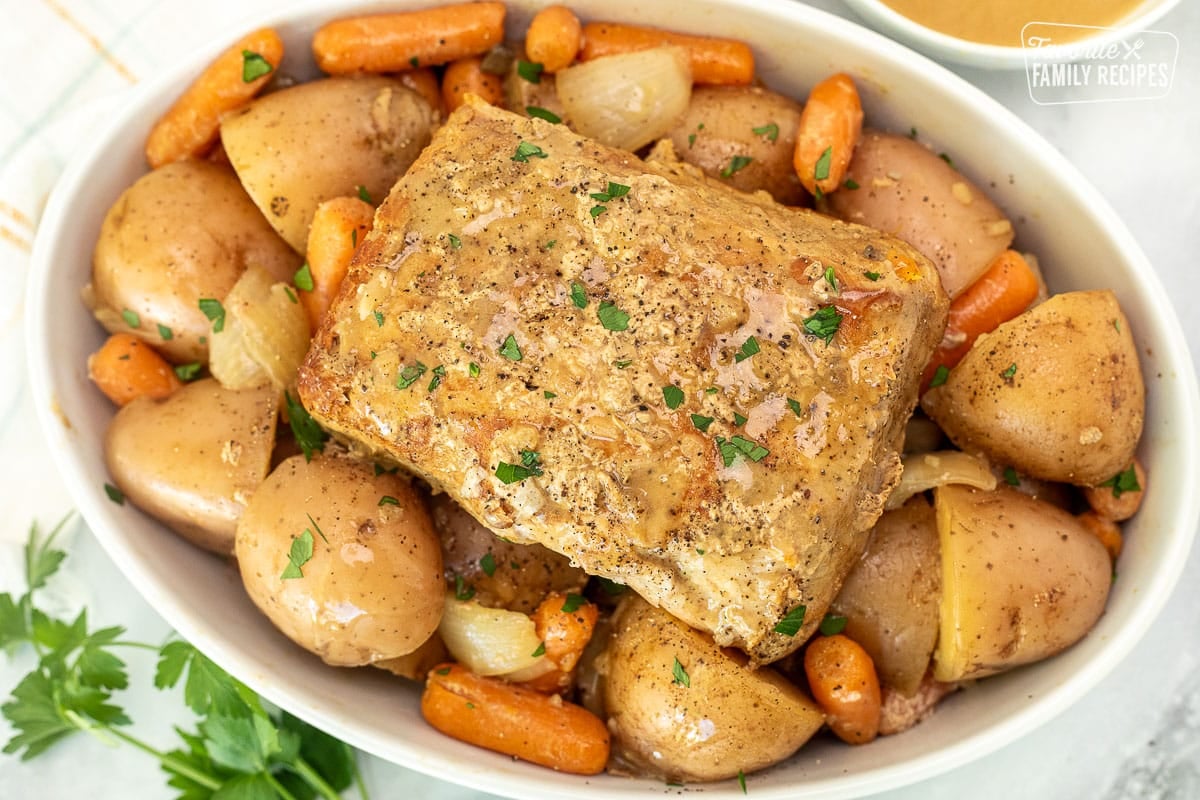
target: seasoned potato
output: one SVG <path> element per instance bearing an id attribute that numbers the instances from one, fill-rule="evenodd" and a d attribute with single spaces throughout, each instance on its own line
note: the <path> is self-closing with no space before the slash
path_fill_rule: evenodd
<path id="1" fill-rule="evenodd" d="M 684 116 L 669 134 L 679 159 L 699 167 L 709 175 L 743 191 L 766 190 L 781 203 L 797 205 L 806 197 L 792 163 L 801 106 L 794 100 L 761 87 L 735 86 L 705 86 L 695 88 Z M 745 167 L 737 167 L 746 158 Z"/>
<path id="2" fill-rule="evenodd" d="M 221 137 L 226 153 L 246 189 L 268 221 L 296 252 L 304 252 L 310 223 L 318 203 L 334 197 L 357 194 L 360 186 L 378 204 L 429 141 L 436 113 L 424 98 L 398 81 L 377 75 L 355 78 L 330 78 L 302 84 L 260 98 L 222 120 Z"/>
<path id="3" fill-rule="evenodd" d="M 923 496 L 916 496 L 899 509 L 886 512 L 875 525 L 862 558 L 847 577 L 831 608 L 831 613 L 847 617 L 845 634 L 862 646 L 871 657 L 882 683 L 910 696 L 916 691 L 928 667 L 937 638 L 941 580 L 941 568 L 937 529 L 933 509 Z"/>
<path id="4" fill-rule="evenodd" d="M 257 607 L 288 637 L 334 666 L 361 666 L 404 656 L 420 648 L 437 629 L 443 606 L 441 550 L 422 500 L 405 480 L 393 474 L 375 475 L 371 467 L 338 455 L 315 455 L 311 462 L 298 455 L 281 463 L 256 492 L 237 527 L 236 554 L 245 588 Z"/>
<path id="5" fill-rule="evenodd" d="M 276 279 L 289 282 L 301 259 L 274 233 L 228 168 L 201 160 L 172 163 L 143 176 L 121 195 L 105 217 L 94 253 L 90 298 L 98 320 L 111 332 L 129 331 L 144 339 L 175 363 L 207 362 L 208 347 L 203 341 L 211 332 L 212 324 L 198 306 L 200 298 L 223 299 L 250 263 L 262 267 Z"/>
<path id="6" fill-rule="evenodd" d="M 1069 513 L 1006 487 L 989 492 L 948 484 L 935 490 L 935 504 L 942 559 L 942 594 L 938 643 L 935 653 L 934 679 L 944 682 L 978 678 L 1054 655 L 1083 637 L 1102 614 L 1113 577 L 1110 558 L 1103 545 Z"/>
<path id="7" fill-rule="evenodd" d="M 473 597 L 480 605 L 531 614 L 549 592 L 578 592 L 585 584 L 588 576 L 581 569 L 571 566 L 567 558 L 538 544 L 517 544 L 496 536 L 446 495 L 442 494 L 431 499 L 430 508 L 434 526 L 442 542 L 445 574 L 448 584 L 453 587 L 458 579 L 475 591 Z"/>
<path id="8" fill-rule="evenodd" d="M 921 403 L 924 410 L 961 449 L 984 451 L 993 462 L 1013 466 L 1020 473 L 1047 480 L 1091 486 L 1109 479 L 1129 465 L 1141 433 L 1144 416 L 1144 383 L 1129 325 L 1111 290 L 1062 293 L 980 337 L 943 385 L 928 390 Z"/>
<path id="9" fill-rule="evenodd" d="M 927 148 L 907 137 L 866 130 L 850 163 L 847 178 L 859 185 L 857 189 L 843 188 L 829 195 L 830 208 L 836 215 L 848 221 L 865 224 L 907 241 L 933 262 L 939 270 L 945 290 L 952 300 L 983 274 L 995 258 L 1010 246 L 1014 235 L 1011 223 L 977 186 Z"/>
<path id="10" fill-rule="evenodd" d="M 164 522 L 168 527 L 199 546 L 225 556 L 233 552 L 236 525 L 251 497 L 268 473 L 278 414 L 279 394 L 270 386 L 244 391 L 227 390 L 211 378 L 187 384 L 163 400 L 135 399 L 118 412 L 106 432 L 104 447 L 106 461 L 115 485 L 139 508 Z"/>
<path id="11" fill-rule="evenodd" d="M 719 647 L 709 638 L 632 594 L 623 602 L 611 621 L 611 638 L 602 659 L 604 705 L 607 710 L 615 763 L 640 774 L 657 774 L 669 780 L 711 781 L 730 778 L 775 764 L 798 750 L 824 723 L 824 715 L 803 692 L 770 668 L 748 669 L 744 656 Z"/>

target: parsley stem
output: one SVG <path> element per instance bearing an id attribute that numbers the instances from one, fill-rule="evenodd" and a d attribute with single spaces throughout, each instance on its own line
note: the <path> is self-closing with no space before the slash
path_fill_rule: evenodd
<path id="1" fill-rule="evenodd" d="M 356 754 L 351 751 L 351 767 L 354 780 L 360 799 L 361 800 L 369 800 L 369 794 L 359 768 L 358 760 Z M 348 751 L 350 751 L 349 745 L 345 745 Z"/>
<path id="2" fill-rule="evenodd" d="M 222 782 L 209 775 L 197 770 L 168 753 L 164 753 L 147 744 L 139 739 L 116 728 L 105 726 L 104 730 L 113 736 L 131 745 L 156 758 L 164 769 L 176 773 L 193 781 L 198 784 L 215 791 L 221 787 Z"/>
<path id="3" fill-rule="evenodd" d="M 266 772 L 265 775 L 267 781 L 277 793 L 282 800 L 297 800 L 282 784 L 280 784 L 277 780 L 270 772 Z"/>
<path id="4" fill-rule="evenodd" d="M 140 642 L 124 641 L 115 641 L 104 646 L 108 647 L 127 647 L 148 650 L 157 653 L 162 649 L 158 646 Z"/>
<path id="5" fill-rule="evenodd" d="M 294 770 L 301 777 L 319 794 L 328 800 L 340 800 L 340 794 L 330 786 L 313 767 L 306 762 L 303 758 L 297 757 L 293 765 Z M 367 796 L 363 794 L 364 800 Z"/>

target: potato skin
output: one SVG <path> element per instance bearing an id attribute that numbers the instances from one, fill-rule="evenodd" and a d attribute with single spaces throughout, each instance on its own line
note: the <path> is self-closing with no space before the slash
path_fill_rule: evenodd
<path id="1" fill-rule="evenodd" d="M 395 79 L 375 76 L 352 78 L 329 78 L 302 84 L 258 98 L 221 121 L 222 144 L 238 176 L 266 219 L 298 254 L 304 252 L 311 220 L 318 204 L 334 197 L 356 195 L 361 185 L 378 204 L 429 141 L 437 114 L 424 98 Z"/>
<path id="2" fill-rule="evenodd" d="M 984 452 L 994 463 L 1011 465 L 1020 473 L 1047 480 L 1093 487 L 1129 466 L 1142 431 L 1145 411 L 1144 383 L 1130 327 L 1111 290 L 1062 293 L 981 337 L 943 384 L 928 391 L 922 400 L 923 409 L 961 449 Z"/>
<path id="3" fill-rule="evenodd" d="M 824 714 L 804 693 L 768 666 L 751 671 L 741 655 L 718 647 L 711 639 L 631 593 L 621 604 L 611 621 L 611 637 L 602 659 L 604 703 L 613 740 L 614 765 L 639 775 L 656 774 L 669 780 L 704 781 L 727 779 L 775 764 L 798 750 L 824 723 Z M 690 687 L 674 682 L 673 669 L 676 658 L 687 673 Z"/>
<path id="4" fill-rule="evenodd" d="M 683 117 L 669 135 L 677 155 L 681 160 L 699 167 L 711 177 L 743 191 L 765 190 L 781 203 L 795 205 L 802 203 L 807 197 L 793 168 L 792 159 L 801 110 L 800 104 L 790 98 L 760 87 L 736 86 L 698 86 L 693 88 L 691 100 Z M 725 178 L 721 176 L 736 155 L 752 158 L 748 165 Z M 761 128 L 772 123 L 778 126 L 778 135 L 772 142 L 766 134 L 754 134 L 754 128 Z"/>
<path id="5" fill-rule="evenodd" d="M 905 695 L 915 694 L 927 670 L 937 638 L 941 580 L 940 553 L 933 507 L 919 494 L 896 510 L 885 512 L 873 529 L 864 554 L 847 577 L 830 611 L 847 618 L 845 634 L 868 651 L 883 685 L 893 687 Z"/>
<path id="6" fill-rule="evenodd" d="M 288 637 L 334 666 L 359 666 L 404 656 L 420 648 L 436 630 L 443 608 L 442 559 L 440 549 L 422 500 L 404 479 L 390 474 L 374 475 L 371 467 L 338 455 L 319 454 L 308 463 L 301 455 L 283 461 L 256 492 L 237 527 L 236 554 L 246 590 L 259 609 Z M 301 566 L 302 578 L 282 579 L 293 540 L 307 530 L 313 533 L 313 557 Z"/>
<path id="7" fill-rule="evenodd" d="M 580 592 L 588 580 L 582 569 L 571 566 L 567 558 L 539 544 L 517 544 L 501 538 L 486 528 L 447 495 L 441 494 L 433 497 L 430 503 L 431 518 L 442 544 L 445 576 L 448 584 L 453 588 L 457 576 L 475 590 L 474 599 L 482 605 L 531 614 L 549 592 Z M 493 574 L 488 575 L 482 562 L 490 552 Z"/>
<path id="8" fill-rule="evenodd" d="M 1113 578 L 1110 557 L 1101 542 L 1067 512 L 1006 487 L 989 492 L 947 484 L 935 490 L 935 503 L 942 556 L 942 593 L 939 636 L 934 662 L 934 679 L 943 682 L 980 678 L 1054 655 L 1082 638 L 1102 615 Z"/>
<path id="9" fill-rule="evenodd" d="M 200 341 L 211 332 L 212 324 L 198 308 L 199 298 L 223 299 L 250 263 L 264 267 L 276 280 L 290 281 L 301 260 L 265 221 L 228 167 L 204 161 L 187 160 L 170 164 L 144 175 L 121 195 L 105 217 L 94 252 L 91 291 L 97 318 L 111 332 L 127 331 L 139 336 L 175 363 L 207 362 L 208 346 Z M 121 316 L 126 308 L 139 314 L 139 327 L 131 328 Z M 163 340 L 157 325 L 169 327 L 172 338 Z"/>
<path id="10" fill-rule="evenodd" d="M 1012 242 L 1014 233 L 1010 222 L 980 189 L 929 149 L 908 137 L 866 130 L 849 165 L 847 178 L 859 184 L 857 189 L 842 188 L 828 195 L 831 212 L 847 221 L 868 225 L 907 241 L 937 265 L 946 292 L 953 300 L 975 281 Z"/>
<path id="11" fill-rule="evenodd" d="M 104 451 L 108 468 L 117 487 L 138 507 L 196 545 L 221 555 L 233 553 L 236 524 L 251 497 L 268 473 L 278 414 L 279 394 L 270 386 L 238 392 L 224 388 L 210 377 L 187 384 L 162 401 L 140 397 L 119 410 L 105 434 Z"/>

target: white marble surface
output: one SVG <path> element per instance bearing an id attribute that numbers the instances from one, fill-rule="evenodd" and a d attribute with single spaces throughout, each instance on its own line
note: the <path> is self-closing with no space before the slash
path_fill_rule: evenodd
<path id="1" fill-rule="evenodd" d="M 1178 588 L 1161 616 L 1132 655 L 1077 705 L 1033 734 L 952 773 L 879 796 L 893 800 L 1060 798 L 1175 800 L 1200 797 L 1200 550 L 1194 550 Z M 958 70 L 1040 131 L 1102 191 L 1145 249 L 1174 302 L 1194 354 L 1200 353 L 1200 307 L 1191 296 L 1200 237 L 1200 3 L 1183 3 L 1156 27 L 1176 33 L 1181 43 L 1175 83 L 1168 97 L 1156 101 L 1043 107 L 1031 103 L 1023 74 Z M 48 526 L 70 504 L 43 449 L 27 392 L 18 377 L 21 369 L 19 292 L 9 292 L 0 305 L 0 421 L 0 545 L 0 590 L 16 588 L 21 579 L 18 546 L 33 516 Z M 249 9 L 236 0 L 208 0 L 204 15 L 184 14 L 182 5 L 156 0 L 41 0 L 22 10 L 62 21 L 62 11 L 89 29 L 121 44 L 122 67 L 134 76 L 167 59 L 172 50 L 192 46 Z M 31 764 L 0 755 L 0 798 L 166 798 L 172 796 L 153 762 L 129 748 L 113 749 L 81 735 Z M 128 83 L 126 75 L 97 73 L 60 88 L 61 107 L 39 110 L 44 100 L 18 70 L 0 73 L 0 203 L 13 204 L 44 185 L 56 158 L 22 161 L 33 147 L 54 152 L 53 136 L 42 142 L 27 133 L 30 123 L 51 124 L 54 115 Z M 55 587 L 64 602 L 87 602 L 96 622 L 127 625 L 133 638 L 159 642 L 169 630 L 79 525 L 70 544 L 69 570 Z M 485 800 L 490 797 L 368 758 L 365 771 L 374 797 Z M 150 688 L 151 664 L 135 661 L 134 687 L 124 698 L 140 734 L 165 742 L 171 725 L 186 719 L 181 705 Z M 0 52 L 27 54 L 28 69 L 56 70 L 56 42 L 36 38 L 33 30 L 0 22 Z M 150 16 L 172 37 L 140 40 L 126 20 Z M 30 664 L 0 658 L 0 693 L 7 693 Z M 0 216 L 0 233 L 30 239 L 18 221 Z M 0 236 L 0 254 L 20 253 L 10 236 Z M 0 20 L 7 20 L 19 0 L 0 0 Z M 850 17 L 841 5 L 827 0 L 813 4 Z M 0 274 L 11 276 L 8 260 L 0 260 Z M 59 25 L 62 36 L 81 35 Z"/>

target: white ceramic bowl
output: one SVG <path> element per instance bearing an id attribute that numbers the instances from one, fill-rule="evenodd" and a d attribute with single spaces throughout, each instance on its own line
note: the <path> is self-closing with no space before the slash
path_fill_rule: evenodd
<path id="1" fill-rule="evenodd" d="M 843 0 L 856 14 L 873 27 L 937 59 L 973 67 L 989 69 L 1021 69 L 1026 67 L 1025 50 L 1020 46 L 1004 46 L 981 43 L 952 36 L 925 26 L 902 14 L 880 0 Z M 1181 0 L 1143 0 L 1142 5 L 1117 25 L 1074 45 L 1106 45 L 1150 27 L 1178 4 Z M 1071 46 L 1046 46 L 1037 51 L 1038 59 L 1046 62 L 1059 60 Z"/>
<path id="2" fill-rule="evenodd" d="M 1129 651 L 1163 605 L 1184 564 L 1198 516 L 1197 394 L 1184 339 L 1150 265 L 1113 211 L 1063 157 L 1005 109 L 933 63 L 858 26 L 796 3 L 764 0 L 644 3 L 637 0 L 574 0 L 584 18 L 637 19 L 644 23 L 744 39 L 753 43 L 764 81 L 795 96 L 837 69 L 857 75 L 870 124 L 904 131 L 914 126 L 955 159 L 1015 219 L 1019 244 L 1040 256 L 1055 290 L 1106 286 L 1115 289 L 1139 339 L 1148 386 L 1148 413 L 1141 453 L 1154 482 L 1140 515 L 1130 524 L 1117 582 L 1104 618 L 1082 643 L 1050 661 L 986 681 L 949 699 L 932 719 L 908 732 L 858 749 L 814 741 L 789 762 L 752 778 L 754 797 L 846 797 L 917 781 L 994 750 L 1062 711 L 1097 682 Z M 28 299 L 30 356 L 38 411 L 62 472 L 87 522 L 115 561 L 149 601 L 180 633 L 265 697 L 363 750 L 437 777 L 515 797 L 661 797 L 659 781 L 562 776 L 444 738 L 419 719 L 417 690 L 374 670 L 333 670 L 288 642 L 250 604 L 231 565 L 202 553 L 129 505 L 117 506 L 106 499 L 102 436 L 114 409 L 86 380 L 85 360 L 104 335 L 79 301 L 103 215 L 124 188 L 145 171 L 141 147 L 152 121 L 166 109 L 192 75 L 243 31 L 264 23 L 277 26 L 288 44 L 287 71 L 311 74 L 308 37 L 321 21 L 360 10 L 422 3 L 327 0 L 241 26 L 136 93 L 86 145 L 64 174 L 47 207 L 37 237 Z M 511 33 L 523 31 L 532 0 L 511 1 Z M 708 797 L 742 797 L 735 783 L 705 787 Z"/>

